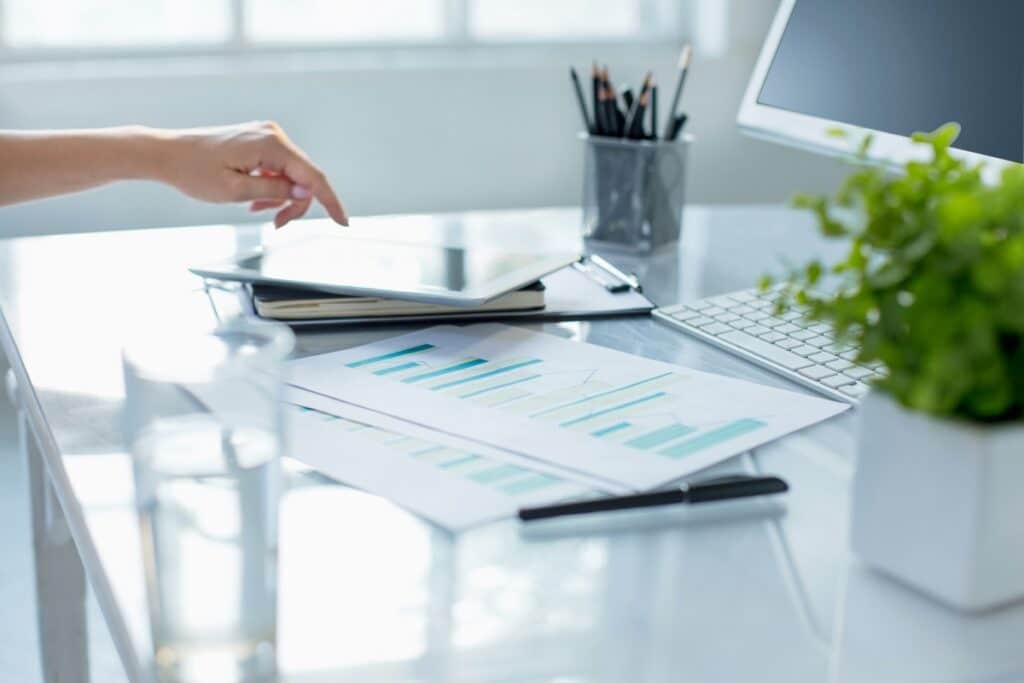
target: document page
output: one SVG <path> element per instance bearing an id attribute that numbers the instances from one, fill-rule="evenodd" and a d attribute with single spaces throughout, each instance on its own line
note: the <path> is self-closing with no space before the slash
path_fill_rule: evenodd
<path id="1" fill-rule="evenodd" d="M 663 363 L 596 346 L 498 324 L 462 326 L 438 326 L 356 348 L 291 361 L 291 384 L 315 394 L 560 468 L 569 475 L 586 476 L 608 488 L 651 489 L 845 411 L 848 405 Z"/>

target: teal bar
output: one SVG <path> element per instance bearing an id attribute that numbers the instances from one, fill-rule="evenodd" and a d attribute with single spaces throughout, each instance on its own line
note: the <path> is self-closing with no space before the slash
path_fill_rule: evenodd
<path id="1" fill-rule="evenodd" d="M 459 465 L 463 464 L 479 459 L 480 456 L 474 455 L 470 455 L 462 457 L 439 464 L 443 468 L 448 468 L 455 467 Z"/>
<path id="2" fill-rule="evenodd" d="M 765 423 L 758 420 L 748 418 L 739 420 L 714 430 L 705 433 L 659 452 L 664 455 L 674 458 L 679 458 L 743 435 L 765 426 Z"/>
<path id="3" fill-rule="evenodd" d="M 650 449 L 655 448 L 667 442 L 694 432 L 695 428 L 686 425 L 678 424 L 674 424 L 637 437 L 625 443 L 625 445 L 641 449 Z"/>
<path id="4" fill-rule="evenodd" d="M 536 379 L 542 376 L 541 373 L 527 377 L 518 379 L 483 389 L 478 390 L 465 394 L 460 395 L 459 398 L 468 398 L 480 395 L 517 384 Z"/>
<path id="5" fill-rule="evenodd" d="M 401 380 L 404 383 L 413 383 L 470 368 L 484 364 L 488 361 L 481 359 L 471 359 L 452 366 L 412 376 Z"/>
<path id="6" fill-rule="evenodd" d="M 409 362 L 375 371 L 374 372 L 375 375 L 382 376 L 416 367 L 420 364 L 417 362 Z"/>
<path id="7" fill-rule="evenodd" d="M 444 450 L 445 446 L 438 445 L 425 448 L 417 451 L 413 451 L 410 455 L 415 456 L 420 456 L 439 451 Z"/>
<path id="8" fill-rule="evenodd" d="M 531 414 L 530 417 L 538 417 L 559 410 L 577 405 L 621 391 L 629 389 L 663 378 L 672 374 L 672 372 L 667 372 L 660 375 L 646 379 L 627 385 L 595 394 L 567 403 L 550 408 Z"/>
<path id="9" fill-rule="evenodd" d="M 479 483 L 490 483 L 526 472 L 523 468 L 511 465 L 503 465 L 491 469 L 482 471 L 470 476 L 469 478 Z"/>
<path id="10" fill-rule="evenodd" d="M 567 427 L 605 415 L 619 410 L 624 409 L 652 400 L 665 396 L 666 392 L 656 392 L 656 393 L 617 405 L 571 420 L 561 423 L 561 427 Z"/>
<path id="11" fill-rule="evenodd" d="M 345 367 L 356 368 L 375 363 L 435 348 L 433 344 L 423 344 L 416 346 L 377 356 L 362 360 L 348 363 Z"/>
<path id="12" fill-rule="evenodd" d="M 538 359 L 534 359 L 503 367 L 479 374 L 445 383 L 433 388 L 435 391 L 471 382 L 512 371 L 520 368 L 536 364 L 542 361 Z"/>
<path id="13" fill-rule="evenodd" d="M 560 481 L 558 478 L 548 475 L 538 474 L 531 477 L 507 484 L 500 489 L 509 495 L 516 495 L 531 492 L 538 489 L 543 488 Z"/>
<path id="14" fill-rule="evenodd" d="M 627 422 L 622 422 L 597 430 L 591 433 L 594 437 L 602 437 L 625 429 L 631 426 L 631 423 Z"/>

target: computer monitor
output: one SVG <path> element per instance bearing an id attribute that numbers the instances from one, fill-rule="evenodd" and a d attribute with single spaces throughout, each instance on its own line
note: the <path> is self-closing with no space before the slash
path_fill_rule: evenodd
<path id="1" fill-rule="evenodd" d="M 927 152 L 911 144 L 907 136 L 916 131 L 928 131 L 953 120 L 963 127 L 953 153 L 977 161 L 986 161 L 990 169 L 1024 161 L 1024 42 L 1020 32 L 1024 22 L 1024 0 L 782 0 L 748 87 L 738 117 L 739 127 L 752 135 L 828 153 L 848 153 L 852 143 L 828 135 L 829 128 L 842 127 L 855 133 L 872 132 L 875 140 L 869 156 L 898 164 Z"/>

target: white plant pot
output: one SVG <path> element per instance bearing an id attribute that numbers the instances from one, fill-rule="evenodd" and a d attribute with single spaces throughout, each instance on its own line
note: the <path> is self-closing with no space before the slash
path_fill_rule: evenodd
<path id="1" fill-rule="evenodd" d="M 858 457 L 853 487 L 851 541 L 854 552 L 868 564 L 954 607 L 971 611 L 991 608 L 1024 596 L 1024 425 L 1018 423 L 990 426 L 933 417 L 908 410 L 878 391 L 871 391 L 861 405 Z"/>

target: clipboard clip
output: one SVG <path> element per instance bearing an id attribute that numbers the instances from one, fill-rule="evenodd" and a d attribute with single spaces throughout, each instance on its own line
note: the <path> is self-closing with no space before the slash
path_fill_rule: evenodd
<path id="1" fill-rule="evenodd" d="M 573 263 L 573 267 L 604 288 L 609 292 L 615 294 L 624 293 L 630 291 L 643 292 L 642 284 L 634 273 L 627 274 L 597 254 L 580 257 L 578 262 Z M 595 272 L 595 268 L 604 275 L 600 278 Z M 610 282 L 609 277 L 615 282 Z"/>

